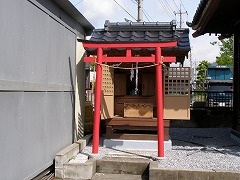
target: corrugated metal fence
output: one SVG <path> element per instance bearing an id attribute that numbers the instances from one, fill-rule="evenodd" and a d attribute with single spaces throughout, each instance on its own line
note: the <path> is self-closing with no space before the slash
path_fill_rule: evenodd
<path id="1" fill-rule="evenodd" d="M 52 164 L 55 154 L 68 145 L 72 143 L 73 134 L 73 129 L 74 93 L 73 88 L 75 84 L 76 36 L 65 24 L 56 20 L 53 15 L 36 1 L 25 1 L 12 0 L 12 1 L 0 1 L 0 24 L 1 22 L 0 35 L 1 39 L 0 44 L 0 160 L 0 179 L 29 179 L 35 176 L 45 168 Z M 48 1 L 54 10 L 61 12 L 60 8 L 52 3 L 52 1 Z"/>

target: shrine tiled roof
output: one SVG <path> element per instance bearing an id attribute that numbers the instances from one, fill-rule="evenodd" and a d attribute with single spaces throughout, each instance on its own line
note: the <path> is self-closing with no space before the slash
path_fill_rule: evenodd
<path id="1" fill-rule="evenodd" d="M 177 47 L 163 49 L 163 54 L 166 55 L 181 56 L 181 62 L 185 58 L 190 50 L 189 33 L 189 28 L 176 28 L 176 22 L 174 21 L 166 23 L 154 22 L 112 22 L 106 21 L 103 29 L 95 29 L 89 41 L 102 43 L 131 42 L 141 42 L 145 43 L 152 42 L 168 42 L 177 41 Z M 147 49 L 143 52 L 149 51 L 149 53 L 152 53 L 153 49 Z M 86 50 L 92 54 L 95 51 L 92 49 Z"/>

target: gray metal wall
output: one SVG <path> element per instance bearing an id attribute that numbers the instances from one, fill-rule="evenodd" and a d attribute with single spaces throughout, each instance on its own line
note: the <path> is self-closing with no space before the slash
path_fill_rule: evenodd
<path id="1" fill-rule="evenodd" d="M 0 179 L 8 180 L 29 179 L 35 176 L 45 168 L 52 164 L 55 154 L 73 142 L 73 105 L 74 101 L 72 88 L 75 83 L 76 37 L 76 31 L 66 23 L 74 21 L 64 13 L 65 22 L 61 20 L 43 6 L 39 2 L 32 0 L 5 0 L 0 2 L 0 89 Z M 53 3 L 51 0 L 45 1 L 45 6 L 48 1 L 55 12 L 64 11 Z"/>

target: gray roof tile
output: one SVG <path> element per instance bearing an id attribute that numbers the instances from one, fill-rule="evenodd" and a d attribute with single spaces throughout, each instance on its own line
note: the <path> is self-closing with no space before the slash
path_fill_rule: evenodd
<path id="1" fill-rule="evenodd" d="M 182 56 L 181 60 L 186 56 L 190 50 L 189 35 L 189 29 L 182 29 L 176 28 L 175 22 L 173 21 L 169 23 L 150 22 L 144 23 L 146 22 L 127 22 L 113 23 L 106 21 L 103 29 L 95 29 L 89 41 L 98 42 L 110 42 L 108 43 L 117 42 L 146 42 L 144 43 L 151 42 L 164 42 L 177 41 L 177 47 L 171 48 L 165 48 L 164 53 L 170 55 L 178 56 Z M 89 54 L 94 54 L 97 52 L 93 49 L 88 49 Z M 146 49 L 152 54 L 153 49 Z M 137 50 L 140 51 L 141 49 Z"/>

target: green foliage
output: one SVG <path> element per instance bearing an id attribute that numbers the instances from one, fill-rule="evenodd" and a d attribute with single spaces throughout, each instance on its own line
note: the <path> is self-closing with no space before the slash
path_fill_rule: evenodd
<path id="1" fill-rule="evenodd" d="M 198 72 L 197 77 L 197 81 L 198 85 L 199 85 L 197 89 L 200 90 L 204 90 L 204 84 L 206 80 L 206 72 L 209 65 L 210 67 L 211 63 L 205 60 L 204 60 L 200 62 L 196 69 Z"/>
<path id="2" fill-rule="evenodd" d="M 212 45 L 218 45 L 220 48 L 220 55 L 216 57 L 216 62 L 218 65 L 222 65 L 231 66 L 233 65 L 233 45 L 234 41 L 233 37 L 229 37 L 231 38 L 224 39 L 220 41 L 220 43 L 215 42 L 211 42 Z"/>
<path id="3" fill-rule="evenodd" d="M 90 71 L 95 71 L 96 69 L 96 63 L 94 62 L 93 61 L 90 65 Z"/>

